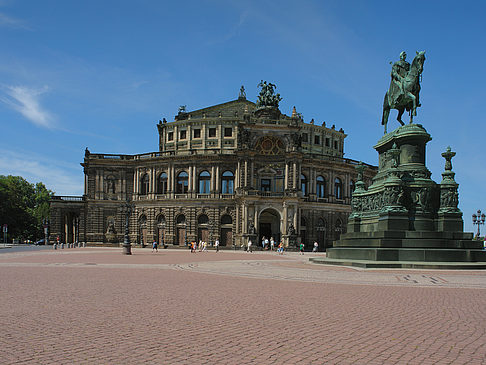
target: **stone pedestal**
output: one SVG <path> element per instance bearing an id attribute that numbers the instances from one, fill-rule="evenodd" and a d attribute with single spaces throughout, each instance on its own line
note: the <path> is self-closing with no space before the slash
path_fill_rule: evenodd
<path id="1" fill-rule="evenodd" d="M 354 265 L 364 267 L 402 267 L 463 268 L 467 267 L 486 268 L 486 251 L 482 250 L 482 242 L 472 241 L 472 234 L 463 232 L 462 212 L 458 209 L 458 184 L 454 181 L 451 160 L 455 153 L 449 149 L 441 155 L 447 160 L 442 182 L 438 184 L 431 180 L 431 174 L 425 164 L 426 143 L 432 139 L 425 129 L 420 124 L 410 124 L 401 127 L 383 137 L 374 147 L 379 154 L 379 171 L 367 190 L 361 180 L 363 167 L 358 166 L 358 180 L 352 200 L 352 212 L 349 218 L 346 233 L 328 250 L 326 259 L 312 259 L 321 263 Z"/>

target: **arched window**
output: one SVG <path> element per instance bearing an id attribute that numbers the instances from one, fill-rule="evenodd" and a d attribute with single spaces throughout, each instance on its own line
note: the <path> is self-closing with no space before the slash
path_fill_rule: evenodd
<path id="1" fill-rule="evenodd" d="M 307 177 L 303 174 L 301 174 L 301 189 L 303 196 L 307 196 L 308 194 L 308 182 Z"/>
<path id="2" fill-rule="evenodd" d="M 177 181 L 176 192 L 180 194 L 189 192 L 188 191 L 188 176 L 187 172 L 183 171 L 179 173 L 177 177 Z"/>
<path id="3" fill-rule="evenodd" d="M 157 182 L 157 193 L 160 194 L 166 194 L 168 189 L 168 178 L 167 173 L 163 172 L 159 175 Z"/>
<path id="4" fill-rule="evenodd" d="M 211 177 L 209 172 L 208 171 L 204 171 L 199 174 L 199 179 L 198 181 L 199 191 L 197 191 L 201 194 L 209 194 L 210 192 L 210 179 Z"/>
<path id="5" fill-rule="evenodd" d="M 184 215 L 182 214 L 181 214 L 177 216 L 176 220 L 176 224 L 185 224 L 186 220 Z"/>
<path id="6" fill-rule="evenodd" d="M 209 220 L 208 216 L 205 214 L 203 214 L 198 217 L 198 223 L 199 225 L 204 224 L 208 224 Z"/>
<path id="7" fill-rule="evenodd" d="M 164 215 L 160 215 L 159 217 L 158 215 L 157 221 L 157 225 L 164 226 L 165 226 L 166 222 L 165 216 Z"/>
<path id="8" fill-rule="evenodd" d="M 222 194 L 234 194 L 234 176 L 233 172 L 229 171 L 225 171 L 222 175 L 221 186 L 221 190 Z"/>
<path id="9" fill-rule="evenodd" d="M 350 182 L 350 195 L 351 197 L 355 189 L 355 183 L 352 179 Z"/>
<path id="10" fill-rule="evenodd" d="M 230 215 L 226 214 L 221 217 L 221 224 L 232 224 L 232 217 Z"/>
<path id="11" fill-rule="evenodd" d="M 339 178 L 335 178 L 334 184 L 334 188 L 335 196 L 337 199 L 342 199 L 342 183 L 340 179 Z"/>
<path id="12" fill-rule="evenodd" d="M 325 196 L 325 180 L 323 176 L 317 176 L 316 181 L 316 190 L 317 198 L 324 198 Z"/>
<path id="13" fill-rule="evenodd" d="M 148 174 L 144 174 L 141 180 L 140 193 L 142 195 L 147 195 L 149 191 L 149 178 Z"/>

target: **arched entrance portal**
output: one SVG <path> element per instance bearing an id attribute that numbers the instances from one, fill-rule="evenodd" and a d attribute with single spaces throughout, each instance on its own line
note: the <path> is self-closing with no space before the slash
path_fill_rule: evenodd
<path id="1" fill-rule="evenodd" d="M 262 238 L 265 236 L 269 241 L 272 236 L 276 243 L 280 242 L 281 237 L 280 224 L 280 216 L 279 212 L 273 209 L 269 208 L 264 210 L 260 213 L 259 220 L 259 229 L 258 233 L 259 237 L 258 243 L 261 245 Z"/>

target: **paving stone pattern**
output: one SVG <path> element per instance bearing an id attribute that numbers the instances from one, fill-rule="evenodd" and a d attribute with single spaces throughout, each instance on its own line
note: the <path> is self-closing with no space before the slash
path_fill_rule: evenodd
<path id="1" fill-rule="evenodd" d="M 0 363 L 7 364 L 365 364 L 486 364 L 486 285 L 486 273 L 477 271 L 363 270 L 308 264 L 309 255 L 287 254 L 281 257 L 271 253 L 214 252 L 193 254 L 182 250 L 162 250 L 157 253 L 139 249 L 131 256 L 122 256 L 120 250 L 88 248 L 0 255 Z"/>

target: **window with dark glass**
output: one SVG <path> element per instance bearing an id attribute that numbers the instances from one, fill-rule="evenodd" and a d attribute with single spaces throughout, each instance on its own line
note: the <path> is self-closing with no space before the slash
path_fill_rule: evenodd
<path id="1" fill-rule="evenodd" d="M 167 140 L 170 141 L 172 141 L 174 137 L 174 136 L 173 132 L 168 132 L 167 136 Z"/>
<path id="2" fill-rule="evenodd" d="M 208 135 L 210 138 L 215 137 L 216 137 L 216 128 L 209 128 Z"/>
<path id="3" fill-rule="evenodd" d="M 327 138 L 326 137 L 325 142 L 326 147 L 330 147 L 330 140 L 331 139 Z"/>
<path id="4" fill-rule="evenodd" d="M 320 143 L 320 137 L 319 135 L 315 135 L 314 138 L 314 144 L 319 145 Z"/>
<path id="5" fill-rule="evenodd" d="M 338 178 L 336 178 L 334 182 L 334 187 L 335 197 L 338 199 L 342 199 L 342 183 L 340 179 Z"/>
<path id="6" fill-rule="evenodd" d="M 261 179 L 261 191 L 266 192 L 270 192 L 271 190 L 271 179 Z"/>
<path id="7" fill-rule="evenodd" d="M 222 184 L 221 189 L 222 194 L 234 194 L 234 176 L 233 172 L 229 171 L 225 171 L 222 175 L 221 184 Z"/>
<path id="8" fill-rule="evenodd" d="M 180 139 L 183 140 L 181 139 L 186 139 L 186 130 L 181 130 L 180 133 Z"/>
<path id="9" fill-rule="evenodd" d="M 231 137 L 232 135 L 232 128 L 224 128 L 224 137 Z"/>
<path id="10" fill-rule="evenodd" d="M 188 191 L 188 176 L 187 172 L 183 171 L 179 173 L 177 177 L 176 192 L 179 193 L 187 193 Z"/>
<path id="11" fill-rule="evenodd" d="M 303 133 L 302 136 L 302 142 L 307 143 L 308 141 L 308 135 L 307 133 Z"/>
<path id="12" fill-rule="evenodd" d="M 352 179 L 350 182 L 350 196 L 352 196 L 353 191 L 354 193 L 355 187 L 355 183 Z"/>
<path id="13" fill-rule="evenodd" d="M 159 175 L 157 182 L 157 193 L 160 194 L 165 194 L 167 193 L 168 185 L 168 178 L 167 173 L 163 172 Z"/>
<path id="14" fill-rule="evenodd" d="M 338 149 L 338 142 L 336 141 L 334 141 L 334 149 L 338 150 L 336 149 Z"/>
<path id="15" fill-rule="evenodd" d="M 194 129 L 193 132 L 193 138 L 201 138 L 201 129 Z"/>
<path id="16" fill-rule="evenodd" d="M 208 171 L 204 171 L 199 174 L 199 182 L 198 180 L 199 192 L 201 194 L 209 194 L 210 192 L 210 174 Z"/>
<path id="17" fill-rule="evenodd" d="M 307 177 L 303 174 L 301 174 L 301 189 L 303 196 L 307 196 L 308 194 L 308 182 Z"/>
<path id="18" fill-rule="evenodd" d="M 149 178 L 148 174 L 144 174 L 141 180 L 140 193 L 142 195 L 147 195 L 149 191 Z"/>
<path id="19" fill-rule="evenodd" d="M 316 190 L 317 198 L 324 198 L 325 196 L 325 180 L 323 176 L 318 176 L 316 179 Z"/>

